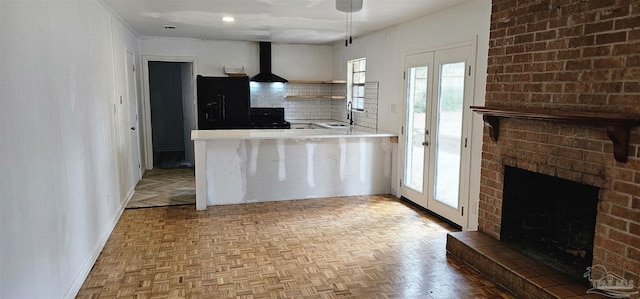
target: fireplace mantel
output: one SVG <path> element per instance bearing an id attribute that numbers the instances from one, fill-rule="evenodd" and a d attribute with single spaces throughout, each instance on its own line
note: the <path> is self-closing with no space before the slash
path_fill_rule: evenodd
<path id="1" fill-rule="evenodd" d="M 499 132 L 499 124 L 501 118 L 515 118 L 536 120 L 560 122 L 579 125 L 598 126 L 605 127 L 608 136 L 613 143 L 614 149 L 614 158 L 619 162 L 627 162 L 630 133 L 631 128 L 640 125 L 640 115 L 634 114 L 614 113 L 592 112 L 570 111 L 562 111 L 546 109 L 487 106 L 471 106 L 470 108 L 475 112 L 483 115 L 483 119 L 486 125 L 489 129 L 489 134 L 492 140 L 497 141 Z"/>

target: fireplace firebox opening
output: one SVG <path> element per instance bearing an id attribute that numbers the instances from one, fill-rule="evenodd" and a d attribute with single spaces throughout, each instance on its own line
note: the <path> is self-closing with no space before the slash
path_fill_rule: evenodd
<path id="1" fill-rule="evenodd" d="M 599 191 L 598 187 L 583 184 L 552 176 L 545 175 L 505 165 L 501 231 L 500 240 L 511 244 L 515 249 L 568 275 L 577 279 L 582 279 L 582 275 L 592 263 L 595 226 Z"/>

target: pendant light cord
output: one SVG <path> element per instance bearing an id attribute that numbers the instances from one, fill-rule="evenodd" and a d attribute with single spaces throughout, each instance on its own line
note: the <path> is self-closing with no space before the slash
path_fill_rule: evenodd
<path id="1" fill-rule="evenodd" d="M 350 11 L 350 17 L 349 27 L 350 25 L 349 32 L 349 44 L 353 43 L 352 42 L 352 32 L 353 14 L 353 0 L 350 0 L 350 6 L 351 4 Z"/>
<path id="2" fill-rule="evenodd" d="M 349 44 L 352 44 L 352 38 L 353 12 L 353 0 L 349 0 L 350 6 L 350 10 L 345 12 L 346 17 L 345 22 L 345 47 L 348 47 Z"/>

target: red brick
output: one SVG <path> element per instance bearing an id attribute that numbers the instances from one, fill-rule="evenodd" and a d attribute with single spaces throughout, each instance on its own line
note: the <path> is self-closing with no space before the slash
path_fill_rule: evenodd
<path id="1" fill-rule="evenodd" d="M 509 55 L 514 54 L 524 53 L 525 52 L 525 48 L 523 44 L 519 44 L 521 45 L 508 46 L 505 50 L 505 54 Z"/>
<path id="2" fill-rule="evenodd" d="M 601 93 L 618 93 L 622 91 L 623 85 L 621 82 L 608 82 L 606 83 L 593 83 L 592 86 L 594 92 Z M 606 104 L 606 99 L 605 101 L 604 96 L 601 102 L 602 103 Z"/>
<path id="3" fill-rule="evenodd" d="M 632 209 L 615 205 L 612 205 L 611 214 L 613 216 L 629 220 L 630 219 L 635 219 L 639 221 L 640 221 L 640 210 L 636 209 Z M 622 231 L 626 231 L 626 228 Z"/>
<path id="4" fill-rule="evenodd" d="M 628 39 L 629 41 L 636 40 L 640 39 L 640 29 L 635 30 L 629 31 L 628 35 Z"/>
<path id="5" fill-rule="evenodd" d="M 558 81 L 575 81 L 579 79 L 580 75 L 580 73 L 578 72 L 560 72 L 562 73 L 558 73 L 556 77 Z"/>
<path id="6" fill-rule="evenodd" d="M 589 91 L 590 89 L 590 84 L 588 83 L 584 83 L 566 82 L 565 85 L 564 92 L 577 93 L 584 93 Z"/>
<path id="7" fill-rule="evenodd" d="M 519 14 L 515 13 L 518 15 L 516 22 L 516 24 L 529 24 L 535 22 L 535 15 L 533 14 Z"/>
<path id="8" fill-rule="evenodd" d="M 537 82 L 551 82 L 555 80 L 555 74 L 553 73 L 534 73 L 532 76 L 532 81 Z"/>
<path id="9" fill-rule="evenodd" d="M 587 9 L 590 10 L 601 8 L 608 7 L 615 5 L 616 0 L 591 0 L 588 2 Z"/>
<path id="10" fill-rule="evenodd" d="M 506 65 L 504 68 L 504 72 L 511 73 L 519 73 L 523 72 L 524 68 L 525 67 L 521 64 L 516 64 L 518 65 Z"/>
<path id="11" fill-rule="evenodd" d="M 599 69 L 609 69 L 620 68 L 624 66 L 625 59 L 622 57 L 608 57 L 604 58 L 600 58 L 594 59 L 593 64 L 594 64 L 594 68 Z"/>
<path id="12" fill-rule="evenodd" d="M 635 55 L 639 53 L 640 53 L 640 42 L 635 42 L 637 43 L 632 43 L 618 44 L 614 45 L 613 48 L 612 55 L 616 56 L 627 55 Z"/>
<path id="13" fill-rule="evenodd" d="M 588 59 L 584 59 L 586 60 L 570 60 L 566 62 L 566 70 L 580 70 L 591 69 L 592 67 L 592 60 Z"/>
<path id="14" fill-rule="evenodd" d="M 628 247 L 627 250 L 626 257 L 632 260 L 639 261 L 640 261 L 640 250 L 636 248 L 630 247 Z M 637 281 L 636 279 L 635 281 Z"/>
<path id="15" fill-rule="evenodd" d="M 561 94 L 554 94 L 552 98 L 554 103 L 567 104 L 573 104 L 577 103 L 577 95 L 575 94 L 559 93 Z"/>
<path id="16" fill-rule="evenodd" d="M 547 83 L 549 84 L 545 84 L 543 88 L 543 92 L 548 93 L 558 93 L 562 92 L 563 88 L 563 84 L 561 83 Z"/>
<path id="17" fill-rule="evenodd" d="M 625 82 L 624 85 L 624 92 L 627 93 L 640 93 L 640 83 L 638 82 Z"/>
<path id="18" fill-rule="evenodd" d="M 566 50 L 561 50 L 557 52 L 557 59 L 561 60 L 570 59 L 576 59 L 581 57 L 581 51 L 578 49 L 570 49 Z"/>
<path id="19" fill-rule="evenodd" d="M 580 36 L 584 35 L 584 25 L 576 25 L 578 26 L 574 26 L 567 28 L 559 28 L 558 31 L 558 37 L 560 38 L 565 37 L 569 37 Z"/>
<path id="20" fill-rule="evenodd" d="M 605 10 L 598 13 L 599 17 L 601 20 L 618 18 L 621 17 L 628 16 L 630 11 L 629 9 L 629 5 L 621 5 L 623 6 L 614 7 L 606 9 Z M 590 3 L 595 1 L 592 0 L 588 1 L 590 2 Z"/>
<path id="21" fill-rule="evenodd" d="M 601 34 L 596 36 L 595 43 L 598 45 L 605 44 L 618 43 L 623 42 L 627 40 L 627 33 L 625 32 L 617 32 L 613 33 L 609 33 Z"/>
<path id="22" fill-rule="evenodd" d="M 538 41 L 544 41 L 554 39 L 558 38 L 557 37 L 557 32 L 554 30 L 548 30 L 550 31 L 539 32 L 535 33 L 535 40 Z"/>
<path id="23" fill-rule="evenodd" d="M 627 182 L 615 181 L 613 184 L 612 189 L 613 191 L 625 193 L 630 194 L 640 194 L 640 185 L 628 183 Z"/>
<path id="24" fill-rule="evenodd" d="M 569 22 L 567 17 L 557 17 L 559 18 L 554 18 L 549 20 L 548 23 L 548 28 L 551 29 L 563 27 L 565 27 L 567 26 Z M 546 28 L 544 28 L 540 30 L 544 30 Z"/>
<path id="25" fill-rule="evenodd" d="M 610 240 L 612 239 L 602 238 L 595 238 L 594 241 L 594 245 L 596 245 L 600 247 L 605 248 L 607 252 L 615 253 L 620 255 L 624 255 L 626 252 L 626 248 L 625 244 L 624 244 Z M 597 219 L 600 220 L 600 217 Z"/>
<path id="26" fill-rule="evenodd" d="M 533 55 L 529 53 L 525 53 L 527 54 L 518 54 L 513 56 L 513 62 L 516 63 L 520 63 L 531 62 L 533 59 Z"/>
<path id="27" fill-rule="evenodd" d="M 634 244 L 640 244 L 640 236 L 638 235 L 634 235 L 624 232 L 613 229 L 612 229 L 610 230 L 609 231 L 609 236 L 611 240 L 622 243 L 631 245 Z"/>
<path id="28" fill-rule="evenodd" d="M 529 73 L 518 73 L 512 75 L 512 81 L 515 82 L 530 82 L 532 79 L 532 75 Z"/>
<path id="29" fill-rule="evenodd" d="M 540 92 L 543 90 L 542 85 L 542 84 L 533 83 L 531 84 L 523 84 L 523 91 L 526 92 Z"/>
<path id="30" fill-rule="evenodd" d="M 582 36 L 574 38 L 569 39 L 569 47 L 575 48 L 579 47 L 588 46 L 594 45 L 595 41 L 595 37 L 592 35 L 588 35 L 590 36 Z"/>
<path id="31" fill-rule="evenodd" d="M 599 33 L 613 30 L 614 26 L 614 22 L 613 20 L 609 20 L 609 21 L 587 24 L 584 25 L 584 34 L 588 34 Z"/>
<path id="32" fill-rule="evenodd" d="M 512 27 L 516 22 L 516 18 L 512 18 L 504 18 L 500 19 L 495 22 L 492 21 L 492 25 L 495 24 L 495 28 L 493 25 L 491 29 L 493 30 L 497 30 L 505 28 Z"/>
<path id="33" fill-rule="evenodd" d="M 548 28 L 548 24 L 550 24 L 546 21 L 542 21 L 538 22 L 529 24 L 526 25 L 526 32 L 533 32 L 546 30 Z"/>
<path id="34" fill-rule="evenodd" d="M 522 34 L 527 32 L 527 26 L 525 25 L 519 25 L 517 26 L 506 28 L 506 35 L 517 35 Z"/>
<path id="35" fill-rule="evenodd" d="M 545 70 L 551 72 L 558 72 L 564 70 L 565 63 L 561 61 L 554 61 L 552 62 L 547 62 L 545 65 Z"/>
<path id="36" fill-rule="evenodd" d="M 615 20 L 615 30 L 620 30 L 625 29 L 636 28 L 640 27 L 640 16 L 634 16 L 634 17 L 619 19 Z"/>
<path id="37" fill-rule="evenodd" d="M 532 64 L 527 64 L 523 65 L 523 71 L 528 72 L 541 72 L 545 71 L 545 63 L 530 63 Z"/>
<path id="38" fill-rule="evenodd" d="M 506 34 L 506 29 L 502 28 L 504 29 L 494 30 L 490 31 L 490 39 L 492 40 L 500 37 L 504 37 Z"/>
<path id="39" fill-rule="evenodd" d="M 634 235 L 640 235 L 640 224 L 632 223 L 630 223 L 629 232 Z"/>
<path id="40" fill-rule="evenodd" d="M 559 39 L 557 40 L 551 40 L 547 42 L 547 46 L 546 49 L 549 50 L 561 50 L 566 49 L 568 44 L 568 40 L 564 39 Z"/>
<path id="41" fill-rule="evenodd" d="M 595 70 L 583 71 L 581 74 L 580 80 L 584 82 L 591 82 L 598 81 L 596 82 L 606 81 L 610 81 L 611 77 L 611 72 L 608 70 L 601 70 L 597 69 L 599 70 Z M 619 80 L 614 80 L 617 81 Z"/>
<path id="42" fill-rule="evenodd" d="M 534 34 L 530 33 L 528 34 L 523 34 L 515 36 L 514 40 L 514 44 L 519 44 L 533 42 L 534 40 Z"/>
<path id="43" fill-rule="evenodd" d="M 582 55 L 583 57 L 602 56 L 607 56 L 611 54 L 612 47 L 610 46 L 597 46 L 595 47 L 587 47 L 583 49 L 583 53 Z"/>
<path id="44" fill-rule="evenodd" d="M 640 79 L 640 68 L 628 68 L 623 71 L 622 81 L 623 80 L 638 80 L 639 77 Z"/>

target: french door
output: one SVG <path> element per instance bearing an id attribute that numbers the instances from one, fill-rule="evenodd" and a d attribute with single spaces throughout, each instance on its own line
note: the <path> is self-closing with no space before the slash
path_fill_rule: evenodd
<path id="1" fill-rule="evenodd" d="M 469 113 L 466 108 L 471 100 L 471 75 L 469 62 L 472 53 L 471 46 L 405 56 L 405 74 L 406 121 L 404 129 L 404 167 L 401 191 L 402 195 L 412 201 L 457 224 L 463 226 L 464 208 L 468 201 L 466 196 L 468 187 L 468 143 L 467 135 L 469 124 Z"/>

